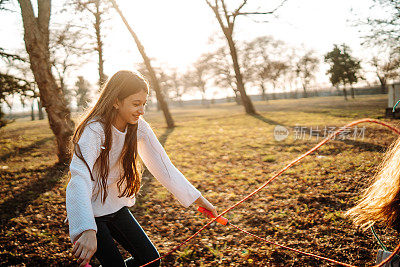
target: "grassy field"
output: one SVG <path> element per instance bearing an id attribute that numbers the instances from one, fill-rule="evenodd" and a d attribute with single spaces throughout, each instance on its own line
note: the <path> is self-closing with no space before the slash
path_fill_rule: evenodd
<path id="1" fill-rule="evenodd" d="M 387 95 L 359 96 L 346 102 L 342 97 L 326 97 L 290 100 L 277 100 L 254 103 L 259 115 L 251 116 L 244 113 L 243 107 L 230 103 L 213 106 L 208 109 L 199 107 L 173 109 L 172 113 L 177 126 L 172 131 L 166 128 L 161 112 L 150 111 L 143 116 L 152 126 L 174 164 L 203 194 L 221 212 L 237 202 L 260 186 L 277 171 L 322 140 L 323 128 L 334 129 L 361 118 L 379 118 L 383 116 L 387 101 Z M 378 246 L 371 233 L 358 231 L 343 214 L 353 205 L 373 175 L 386 149 L 396 138 L 395 134 L 379 125 L 362 123 L 359 128 L 364 127 L 364 134 L 353 137 L 349 135 L 332 141 L 285 172 L 261 191 L 225 215 L 234 224 L 252 233 L 288 246 L 356 265 L 373 265 Z M 63 223 L 66 216 L 65 201 L 66 174 L 56 166 L 55 141 L 47 121 L 35 121 L 21 120 L 0 129 L 0 217 L 2 226 L 0 232 L 0 265 L 74 265 L 68 233 L 68 225 Z M 162 260 L 162 266 L 331 266 L 330 263 L 275 247 L 244 234 L 232 227 L 213 224 L 193 240 Z M 135 206 L 130 208 L 132 212 L 162 255 L 194 233 L 208 221 L 192 206 L 186 210 L 155 178 L 143 178 L 143 188 Z M 378 228 L 378 232 L 387 246 L 392 250 L 400 240 L 393 230 Z M 289 137 L 282 141 L 274 140 L 274 127 L 280 124 L 289 130 Z M 321 130 L 320 136 L 306 134 L 299 136 L 295 132 L 301 127 Z M 382 119 L 388 122 L 400 128 L 398 120 Z M 99 262 L 94 257 L 91 262 L 92 266 L 98 266 Z M 130 256 L 120 247 L 125 257 Z"/>

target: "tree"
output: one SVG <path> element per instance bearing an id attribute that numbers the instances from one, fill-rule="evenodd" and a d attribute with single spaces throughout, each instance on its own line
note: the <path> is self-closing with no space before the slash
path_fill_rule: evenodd
<path id="1" fill-rule="evenodd" d="M 98 56 L 99 90 L 100 91 L 102 84 L 107 80 L 107 76 L 104 72 L 104 65 L 103 34 L 104 22 L 109 19 L 105 16 L 110 12 L 111 7 L 112 7 L 108 0 L 68 0 L 71 2 L 69 4 L 75 7 L 76 10 L 84 15 L 89 14 L 89 16 L 83 17 L 90 21 L 89 24 L 94 28 L 94 34 L 86 34 L 86 37 L 94 41 L 90 50 L 93 52 L 97 52 Z"/>
<path id="2" fill-rule="evenodd" d="M 78 111 L 81 111 L 87 108 L 88 107 L 88 103 L 90 103 L 89 90 L 90 84 L 89 82 L 85 80 L 83 76 L 78 76 L 78 79 L 75 84 L 75 94 Z"/>
<path id="3" fill-rule="evenodd" d="M 381 16 L 380 16 L 378 12 L 373 12 L 377 16 L 368 18 L 366 21 L 357 21 L 354 26 L 366 27 L 368 33 L 363 36 L 364 41 L 361 45 L 367 46 L 371 45 L 373 46 L 390 48 L 395 51 L 400 52 L 400 33 L 398 29 L 400 26 L 400 6 L 398 1 L 388 0 L 373 0 L 374 4 L 369 8 L 372 10 L 379 8 L 387 12 Z"/>
<path id="4" fill-rule="evenodd" d="M 239 63 L 237 50 L 234 39 L 233 34 L 236 18 L 241 15 L 246 16 L 260 14 L 273 14 L 286 0 L 282 1 L 280 5 L 272 11 L 268 12 L 242 12 L 243 7 L 247 4 L 248 0 L 242 0 L 240 4 L 233 11 L 229 11 L 227 6 L 224 0 L 214 0 L 212 5 L 211 0 L 205 0 L 208 6 L 212 9 L 223 32 L 228 44 L 233 63 L 233 66 L 237 83 L 237 87 L 240 93 L 243 104 L 245 108 L 246 113 L 251 114 L 257 114 L 251 100 L 247 95 L 244 85 Z"/>
<path id="5" fill-rule="evenodd" d="M 241 105 L 242 103 L 239 90 L 237 88 L 237 81 L 235 78 L 235 74 L 232 68 L 232 63 L 231 59 L 230 54 L 226 46 L 222 46 L 217 49 L 212 53 L 212 57 L 210 59 L 209 69 L 210 73 L 213 78 L 212 80 L 214 85 L 222 89 L 227 88 L 231 88 L 234 92 L 236 104 Z"/>
<path id="6" fill-rule="evenodd" d="M 210 60 L 212 56 L 212 54 L 206 53 L 201 55 L 197 61 L 193 64 L 192 69 L 187 72 L 186 74 L 187 78 L 185 79 L 187 88 L 197 88 L 200 92 L 202 96 L 202 102 L 201 100 L 202 105 L 204 105 L 208 108 L 211 106 L 206 98 L 207 82 L 207 77 L 209 76 L 209 72 Z"/>
<path id="7" fill-rule="evenodd" d="M 311 81 L 311 80 L 315 78 L 314 74 L 317 69 L 320 62 L 318 58 L 313 55 L 314 51 L 307 51 L 298 61 L 296 65 L 296 69 L 295 70 L 298 78 L 300 78 L 302 82 L 303 92 L 303 96 L 307 98 L 307 89 Z"/>
<path id="8" fill-rule="evenodd" d="M 171 81 L 171 85 L 170 87 L 172 92 L 174 92 L 174 100 L 178 102 L 181 105 L 179 106 L 183 106 L 182 98 L 183 94 L 184 94 L 188 91 L 185 85 L 185 82 L 182 74 L 181 76 L 180 73 L 174 68 L 170 70 L 169 79 L 170 83 Z"/>
<path id="9" fill-rule="evenodd" d="M 36 89 L 36 84 L 27 77 L 27 73 L 29 72 L 24 65 L 17 65 L 17 62 L 22 63 L 26 63 L 29 61 L 20 55 L 7 53 L 2 49 L 0 47 L 0 57 L 6 62 L 8 69 L 14 69 L 21 70 L 23 78 L 18 78 L 18 74 L 0 73 L 0 103 L 5 103 L 11 110 L 12 106 L 10 99 L 12 99 L 14 95 L 18 95 L 21 103 L 24 107 L 26 104 L 26 99 L 31 99 L 31 117 L 34 121 L 34 101 L 39 99 L 39 94 Z M 6 125 L 7 121 L 2 118 L 4 114 L 1 109 L 1 104 L 0 106 L 0 128 Z M 43 115 L 40 111 L 42 110 L 39 108 L 39 119 L 43 119 Z M 40 105 L 40 101 L 36 101 L 38 102 L 38 108 Z"/>
<path id="10" fill-rule="evenodd" d="M 72 22 L 68 22 L 56 29 L 51 30 L 51 35 L 49 47 L 50 49 L 50 58 L 53 69 L 57 76 L 60 88 L 63 92 L 64 96 L 68 104 L 72 102 L 73 92 L 67 89 L 66 78 L 71 70 L 77 69 L 77 67 L 82 66 L 85 62 L 83 55 L 90 53 L 92 49 L 85 48 L 86 44 L 85 35 L 81 33 L 80 29 L 72 24 Z"/>
<path id="11" fill-rule="evenodd" d="M 170 91 L 171 93 L 172 86 L 169 75 L 167 74 L 165 66 L 161 67 L 159 66 L 156 68 L 153 69 L 157 71 L 156 72 L 157 79 L 160 85 L 162 95 L 167 103 L 171 100 Z M 160 108 L 161 110 L 161 105 Z"/>
<path id="12" fill-rule="evenodd" d="M 133 30 L 128 23 L 115 1 L 116 0 L 109 0 L 113 5 L 115 9 L 120 16 L 124 23 L 134 39 L 148 71 L 152 82 L 152 87 L 155 91 L 157 100 L 164 114 L 168 128 L 172 128 L 175 126 L 166 101 L 164 99 L 161 89 L 160 85 L 157 78 L 156 73 L 151 64 L 150 58 L 147 55 L 144 48 L 135 32 Z"/>
<path id="13" fill-rule="evenodd" d="M 266 93 L 266 83 L 270 82 L 275 90 L 279 78 L 285 74 L 289 69 L 289 64 L 286 64 L 284 54 L 288 49 L 283 41 L 279 40 L 274 40 L 272 36 L 260 36 L 251 41 L 244 44 L 242 62 L 244 78 L 246 82 L 260 87 L 263 100 L 267 100 Z"/>
<path id="14" fill-rule="evenodd" d="M 263 75 L 268 78 L 271 82 L 273 86 L 273 99 L 275 99 L 275 93 L 278 82 L 279 79 L 288 71 L 289 67 L 285 62 L 281 61 L 271 61 L 264 70 L 264 74 Z"/>
<path id="15" fill-rule="evenodd" d="M 47 112 L 50 126 L 56 137 L 58 162 L 60 164 L 68 164 L 71 157 L 71 153 L 69 146 L 74 128 L 74 122 L 71 120 L 70 111 L 67 107 L 62 90 L 58 87 L 54 77 L 51 71 L 51 67 L 49 47 L 49 25 L 51 10 L 51 0 L 46 0 L 38 1 L 37 5 L 38 7 L 37 18 L 35 15 L 31 2 L 28 0 L 18 0 L 21 9 L 24 31 L 24 38 L 26 50 L 29 55 L 31 69 L 33 73 L 40 92 L 40 98 L 43 106 Z"/>
<path id="16" fill-rule="evenodd" d="M 399 78 L 400 76 L 400 70 L 399 72 L 400 64 L 400 59 L 398 54 L 394 52 L 389 55 L 387 59 L 382 59 L 382 56 L 375 56 L 371 59 L 370 64 L 375 68 L 375 72 L 381 84 L 381 92 L 383 93 L 387 92 L 387 82 L 390 80 L 394 80 Z"/>
<path id="17" fill-rule="evenodd" d="M 359 20 L 355 21 L 354 26 L 360 27 L 360 31 L 364 28 L 366 33 L 361 37 L 365 40 L 360 44 L 366 47 L 373 47 L 378 48 L 379 52 L 374 52 L 380 55 L 372 58 L 369 63 L 375 68 L 375 71 L 381 84 L 381 90 L 383 94 L 387 89 L 387 79 L 394 79 L 398 77 L 398 64 L 400 56 L 400 33 L 398 29 L 400 26 L 400 8 L 399 1 L 387 0 L 373 0 L 374 3 L 370 6 L 370 10 L 374 10 L 378 8 L 384 11 L 384 13 L 378 12 L 372 12 L 373 16 L 369 17 L 365 20 Z M 384 59 L 383 54 L 387 54 L 389 58 Z"/>
<path id="18" fill-rule="evenodd" d="M 28 96 L 27 92 L 32 90 L 31 89 L 31 83 L 28 82 L 22 79 L 20 79 L 12 75 L 4 74 L 5 73 L 0 73 L 0 128 L 5 126 L 8 122 L 3 118 L 4 114 L 1 108 L 1 103 L 3 103 L 7 102 L 6 97 L 9 96 L 16 94 Z M 9 102 L 7 104 L 10 106 Z"/>
<path id="19" fill-rule="evenodd" d="M 0 51 L 0 56 L 7 59 L 6 62 L 8 70 L 12 70 L 12 75 L 18 79 L 25 84 L 29 84 L 28 90 L 24 91 L 17 91 L 14 95 L 19 96 L 19 100 L 24 106 L 27 98 L 31 99 L 32 105 L 32 121 L 34 118 L 33 112 L 35 99 L 37 103 L 38 114 L 39 120 L 43 120 L 44 116 L 39 92 L 37 89 L 37 85 L 34 79 L 34 76 L 30 67 L 29 56 L 24 49 L 18 49 L 13 53 L 17 54 L 10 57 L 10 54 L 5 53 L 4 52 L 2 56 Z M 6 103 L 11 109 L 11 105 L 6 101 Z"/>
<path id="20" fill-rule="evenodd" d="M 345 87 L 346 85 L 350 85 L 352 98 L 354 98 L 354 90 L 352 84 L 356 83 L 361 76 L 359 73 L 361 69 L 360 61 L 354 58 L 350 54 L 350 50 L 348 46 L 342 43 L 341 47 L 335 44 L 333 50 L 327 53 L 324 57 L 324 61 L 330 65 L 330 69 L 326 73 L 330 75 L 330 80 L 333 86 L 343 85 L 343 92 L 346 101 L 347 99 L 347 93 Z"/>
<path id="21" fill-rule="evenodd" d="M 296 64 L 298 61 L 299 57 L 298 53 L 299 49 L 295 47 L 288 47 L 287 49 L 286 47 L 287 53 L 285 62 L 287 63 L 288 67 L 287 71 L 284 73 L 283 77 L 283 81 L 287 89 L 286 91 L 289 92 L 292 98 L 298 98 L 298 93 L 297 95 L 298 87 L 298 81 L 299 79 L 296 73 Z"/>
<path id="22" fill-rule="evenodd" d="M 185 85 L 185 81 L 182 75 L 178 72 L 176 68 L 171 68 L 166 64 L 162 64 L 162 70 L 160 66 L 157 71 L 158 79 L 163 89 L 164 96 L 173 101 L 177 101 L 181 107 L 183 105 L 182 98 L 183 94 L 187 92 L 188 88 Z"/>

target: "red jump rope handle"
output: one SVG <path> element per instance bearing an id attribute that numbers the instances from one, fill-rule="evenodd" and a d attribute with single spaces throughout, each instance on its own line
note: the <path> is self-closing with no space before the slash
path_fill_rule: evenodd
<path id="1" fill-rule="evenodd" d="M 88 262 L 84 267 L 92 267 Z M 75 240 L 74 245 L 76 242 Z"/>
<path id="2" fill-rule="evenodd" d="M 209 218 L 215 218 L 215 217 L 212 213 L 212 212 L 204 208 L 199 206 L 197 209 L 199 211 L 205 215 Z M 221 216 L 222 217 L 218 217 L 216 221 L 221 224 L 223 225 L 227 225 L 228 224 L 228 220 L 225 218 Z"/>

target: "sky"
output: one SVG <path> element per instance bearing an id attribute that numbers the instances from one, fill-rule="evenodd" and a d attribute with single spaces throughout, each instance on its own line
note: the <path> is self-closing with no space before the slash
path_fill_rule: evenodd
<path id="1" fill-rule="evenodd" d="M 373 0 L 288 0 L 274 15 L 255 15 L 250 18 L 241 16 L 237 19 L 234 37 L 238 40 L 250 40 L 258 36 L 270 35 L 300 49 L 302 47 L 315 50 L 318 56 L 322 56 L 333 48 L 334 44 L 346 43 L 352 49 L 354 57 L 363 58 L 368 58 L 372 52 L 360 46 L 362 35 L 357 27 L 352 26 L 355 19 L 383 13 L 383 10 L 369 10 Z M 195 61 L 199 55 L 210 50 L 209 37 L 221 34 L 221 30 L 211 10 L 203 0 L 148 0 L 144 1 L 132 0 L 116 0 L 128 21 L 142 42 L 148 55 L 158 60 L 161 64 L 165 64 L 183 71 Z M 121 69 L 133 69 L 133 63 L 142 61 L 141 57 L 131 36 L 120 19 L 116 15 L 109 23 L 105 38 L 105 74 L 110 75 Z M 18 2 L 14 0 L 13 8 L 17 13 L 2 12 L 0 18 L 0 25 L 7 25 L 0 28 L 0 35 L 8 37 L 1 40 L 0 46 L 10 53 L 16 49 L 24 48 L 22 22 Z M 84 65 L 80 70 L 70 75 L 74 80 L 77 75 L 82 75 L 94 85 L 98 78 L 96 56 L 93 56 L 93 61 Z M 272 1 L 249 0 L 249 6 L 242 11 L 254 11 L 258 7 L 263 11 L 271 11 L 282 1 Z M 322 85 L 328 85 L 329 81 L 325 74 L 327 66 L 323 66 L 319 72 L 317 82 Z M 64 4 L 62 0 L 52 1 L 54 10 L 59 9 Z M 184 99 L 193 98 L 198 96 L 185 96 Z M 249 89 L 248 94 L 258 93 Z M 234 5 L 236 0 L 226 1 Z M 0 65 L 0 70 L 4 71 L 4 66 Z M 63 21 L 60 16 L 56 22 Z M 261 23 L 253 20 L 268 22 Z M 371 74 L 370 79 L 375 80 Z M 216 96 L 223 97 L 225 94 Z"/>

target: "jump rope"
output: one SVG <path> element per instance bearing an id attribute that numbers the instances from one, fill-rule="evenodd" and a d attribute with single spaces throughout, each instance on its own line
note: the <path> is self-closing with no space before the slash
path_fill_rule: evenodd
<path id="1" fill-rule="evenodd" d="M 233 227 L 244 233 L 252 236 L 258 239 L 282 248 L 296 252 L 304 255 L 313 257 L 333 263 L 343 266 L 352 267 L 356 267 L 356 266 L 318 255 L 289 247 L 261 237 L 244 230 L 228 221 L 223 215 L 237 206 L 258 192 L 274 180 L 278 176 L 298 162 L 319 148 L 341 132 L 355 125 L 366 122 L 379 124 L 385 126 L 399 135 L 400 135 L 400 130 L 388 124 L 376 119 L 365 118 L 360 120 L 354 121 L 346 125 L 328 136 L 323 140 L 312 148 L 291 162 L 274 175 L 261 186 L 238 202 L 225 210 L 216 217 L 208 210 L 202 207 L 198 207 L 197 210 L 209 218 L 214 218 L 195 233 L 180 244 L 175 247 L 167 253 L 160 257 L 140 266 L 141 267 L 146 266 L 169 255 L 198 235 L 202 231 L 212 223 L 216 221 L 222 225 L 226 226 L 228 225 Z M 373 267 L 381 267 L 391 260 L 400 250 L 400 242 L 396 247 L 392 254 L 379 264 Z M 400 101 L 400 99 L 393 108 L 393 111 Z M 91 267 L 88 263 L 85 267 Z"/>

